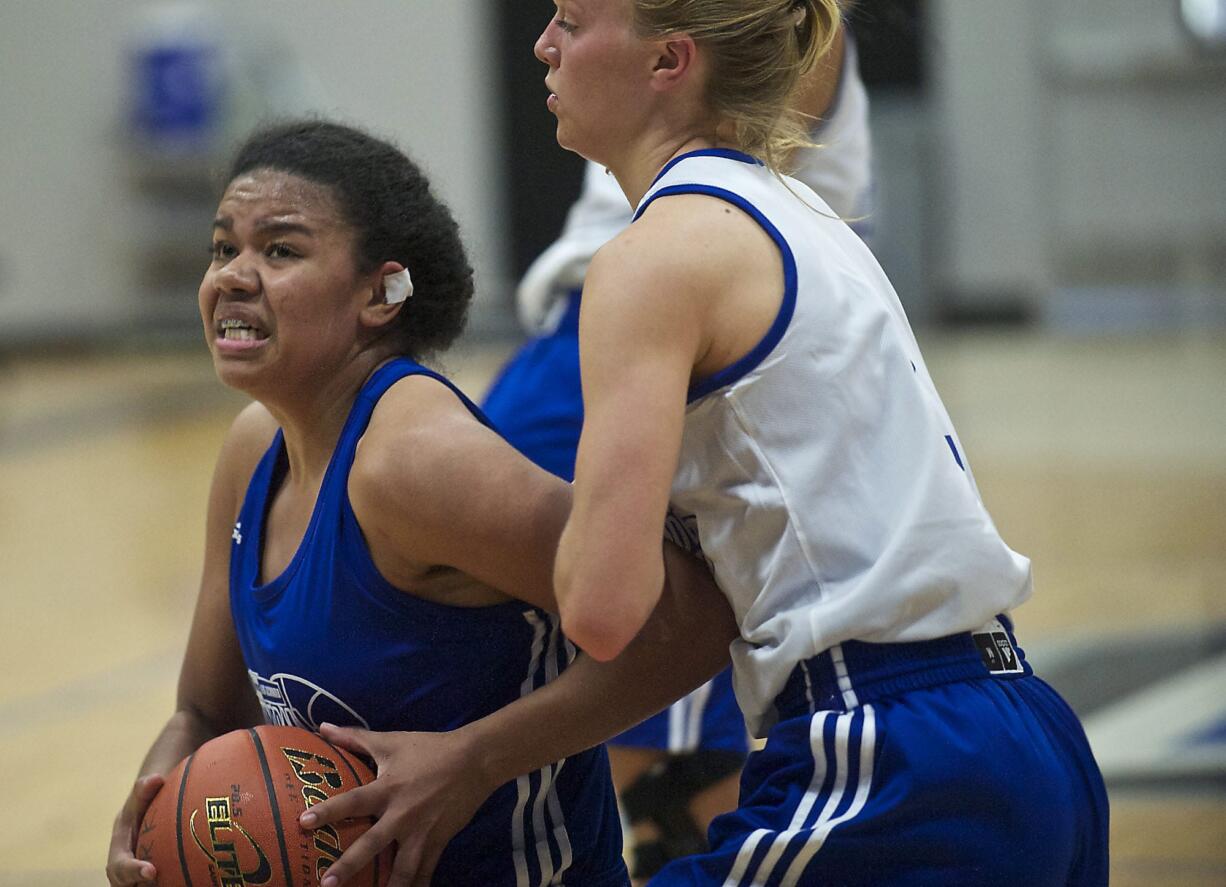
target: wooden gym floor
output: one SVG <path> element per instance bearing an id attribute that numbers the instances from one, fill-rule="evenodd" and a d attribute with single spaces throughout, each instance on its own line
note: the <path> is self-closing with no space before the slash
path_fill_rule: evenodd
<path id="1" fill-rule="evenodd" d="M 1113 883 L 1122 887 L 1206 887 L 1226 884 L 1226 338 L 1076 340 L 1012 333 L 922 336 L 927 356 L 970 455 L 983 494 L 1007 540 L 1035 561 L 1036 597 L 1014 614 L 1032 661 L 1080 710 L 1110 783 L 1113 803 Z M 169 712 L 197 577 L 206 492 L 218 443 L 242 400 L 215 383 L 203 347 L 147 353 L 132 348 L 78 357 L 0 357 L 0 710 L 0 741 L 8 786 L 0 810 L 0 886 L 59 887 L 105 884 L 102 870 L 111 822 L 151 738 Z M 509 346 L 461 346 L 447 366 L 470 393 L 479 393 Z"/>

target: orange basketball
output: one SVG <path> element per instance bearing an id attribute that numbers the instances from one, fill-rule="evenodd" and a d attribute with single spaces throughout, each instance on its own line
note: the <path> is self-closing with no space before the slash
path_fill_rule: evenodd
<path id="1" fill-rule="evenodd" d="M 174 769 L 147 811 L 138 834 L 136 855 L 155 864 L 162 887 L 181 884 L 185 887 L 305 887 L 317 885 L 331 864 L 370 826 L 371 820 L 353 821 L 305 832 L 296 820 L 307 807 L 374 779 L 371 769 L 358 758 L 306 730 L 294 727 L 265 726 L 238 730 L 209 741 Z M 390 849 L 348 883 L 358 887 L 382 887 L 390 877 Z"/>

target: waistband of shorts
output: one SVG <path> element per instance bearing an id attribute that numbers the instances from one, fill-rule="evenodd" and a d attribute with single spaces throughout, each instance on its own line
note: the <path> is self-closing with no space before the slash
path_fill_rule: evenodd
<path id="1" fill-rule="evenodd" d="M 781 720 L 827 710 L 843 711 L 910 691 L 961 681 L 981 679 L 1010 679 L 1034 674 L 1014 636 L 1012 622 L 1002 614 L 982 629 L 925 641 L 906 643 L 871 643 L 852 640 L 846 641 L 796 665 L 776 701 L 776 709 Z"/>

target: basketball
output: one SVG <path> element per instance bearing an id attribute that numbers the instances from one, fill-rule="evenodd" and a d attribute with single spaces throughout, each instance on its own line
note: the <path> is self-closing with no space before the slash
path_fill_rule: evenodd
<path id="1" fill-rule="evenodd" d="M 370 820 L 348 822 L 307 832 L 298 826 L 297 819 L 307 807 L 375 779 L 371 769 L 354 755 L 331 744 L 318 735 L 298 727 L 264 726 L 231 732 L 207 742 L 174 769 L 148 809 L 138 833 L 136 855 L 156 865 L 160 885 L 182 884 L 186 887 L 261 885 L 265 887 L 305 887 L 318 884 L 328 869 L 371 824 Z M 390 850 L 347 883 L 369 887 L 385 885 L 390 873 Z"/>

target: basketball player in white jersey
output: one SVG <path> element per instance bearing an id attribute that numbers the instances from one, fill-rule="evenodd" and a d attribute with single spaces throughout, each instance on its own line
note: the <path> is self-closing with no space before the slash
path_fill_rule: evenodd
<path id="1" fill-rule="evenodd" d="M 959 883 L 1097 884 L 1106 882 L 1106 799 L 1100 776 L 1075 716 L 1019 655 L 1005 614 L 1031 594 L 1030 563 L 1003 543 L 980 498 L 956 433 L 934 387 L 897 296 L 868 249 L 811 189 L 778 171 L 798 132 L 786 109 L 798 78 L 834 40 L 839 14 L 835 0 L 580 0 L 564 2 L 537 44 L 562 145 L 610 168 L 636 209 L 634 225 L 597 254 L 588 271 L 579 333 L 586 417 L 576 462 L 575 499 L 556 562 L 555 584 L 568 637 L 597 659 L 616 658 L 652 611 L 662 573 L 658 539 L 670 507 L 701 548 L 741 624 L 732 652 L 737 696 L 751 732 L 768 743 L 746 766 L 739 809 L 712 824 L 710 851 L 666 866 L 652 884 L 902 884 Z"/>
<path id="2" fill-rule="evenodd" d="M 615 178 L 599 165 L 588 162 L 579 199 L 570 210 L 562 234 L 530 267 L 516 292 L 520 319 L 533 336 L 500 371 L 481 407 L 509 442 L 540 466 L 571 482 L 583 416 L 579 366 L 578 320 L 583 277 L 595 252 L 630 224 L 633 211 Z M 670 860 L 705 849 L 705 833 L 713 817 L 736 807 L 740 770 L 748 751 L 747 732 L 733 692 L 729 670 L 688 696 L 610 741 L 609 752 L 614 779 L 630 828 L 631 871 L 636 883 L 643 883 Z M 867 94 L 859 72 L 855 46 L 843 28 L 827 58 L 808 74 L 798 109 L 810 115 L 809 135 L 820 147 L 800 149 L 792 160 L 799 179 L 810 186 L 865 239 L 871 224 L 872 168 Z"/>

